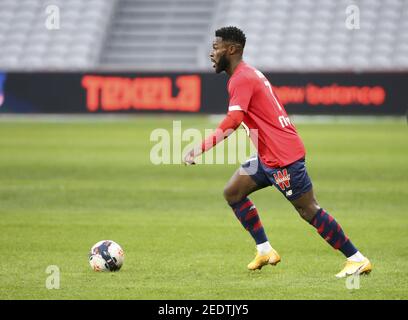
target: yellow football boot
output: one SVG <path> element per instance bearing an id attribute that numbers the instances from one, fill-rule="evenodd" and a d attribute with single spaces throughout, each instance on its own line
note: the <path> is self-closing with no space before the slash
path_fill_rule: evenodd
<path id="1" fill-rule="evenodd" d="M 361 262 L 359 262 L 347 261 L 345 266 L 339 273 L 335 275 L 338 278 L 343 278 L 352 275 L 369 274 L 372 270 L 372 265 L 370 261 L 366 258 Z"/>
<path id="2" fill-rule="evenodd" d="M 269 252 L 269 253 L 265 255 L 261 255 L 257 252 L 256 256 L 254 260 L 248 264 L 248 269 L 251 270 L 255 270 L 260 269 L 264 266 L 268 264 L 275 266 L 277 264 L 281 261 L 281 259 L 278 253 L 273 249 Z"/>

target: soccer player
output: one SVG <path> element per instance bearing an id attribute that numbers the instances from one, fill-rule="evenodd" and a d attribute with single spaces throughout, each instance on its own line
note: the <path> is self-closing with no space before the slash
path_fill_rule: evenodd
<path id="1" fill-rule="evenodd" d="M 257 147 L 258 156 L 250 159 L 235 172 L 224 189 L 224 197 L 245 229 L 250 233 L 256 244 L 257 253 L 253 261 L 248 264 L 248 269 L 253 270 L 260 269 L 267 264 L 276 265 L 282 259 L 269 242 L 255 206 L 247 196 L 255 191 L 273 185 L 290 201 L 301 217 L 309 223 L 333 248 L 341 251 L 347 259 L 345 266 L 335 277 L 341 278 L 354 274 L 368 273 L 373 269 L 370 261 L 359 252 L 338 223 L 327 211 L 320 207 L 314 195 L 312 184 L 305 167 L 305 149 L 302 141 L 269 82 L 261 72 L 244 62 L 242 58 L 246 40 L 246 36 L 239 28 L 229 26 L 216 30 L 210 57 L 216 73 L 226 72 L 230 77 L 228 82 L 229 102 L 228 113 L 215 132 L 185 155 L 184 164 L 195 164 L 194 159 L 227 137 L 242 124 L 249 129 L 251 139 Z"/>

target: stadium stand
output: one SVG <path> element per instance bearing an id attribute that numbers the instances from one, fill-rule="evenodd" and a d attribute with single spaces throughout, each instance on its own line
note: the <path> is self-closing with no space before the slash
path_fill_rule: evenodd
<path id="1" fill-rule="evenodd" d="M 364 0 L 358 1 L 334 0 L 255 0 L 251 1 L 239 0 L 222 1 L 216 21 L 216 26 L 227 25 L 237 25 L 244 29 L 248 37 L 248 46 L 246 52 L 246 59 L 251 63 L 264 69 L 275 70 L 342 70 L 346 71 L 373 70 L 396 70 L 408 68 L 408 1 L 396 0 Z M 357 5 L 360 13 L 360 29 L 349 30 L 345 24 L 347 16 L 345 8 L 353 4 Z"/>
<path id="2" fill-rule="evenodd" d="M 213 0 L 175 0 L 171 1 L 161 0 L 119 0 L 114 17 L 101 58 L 101 64 L 109 66 L 134 66 L 138 69 L 195 69 L 200 66 L 200 61 L 203 62 L 203 45 L 204 43 L 208 52 L 208 43 L 204 42 L 211 31 L 212 20 L 216 11 L 217 1 Z"/>
<path id="3" fill-rule="evenodd" d="M 208 56 L 214 30 L 221 26 L 234 25 L 241 27 L 247 34 L 246 60 L 258 67 L 268 71 L 347 71 L 384 70 L 395 71 L 408 70 L 408 1 L 402 0 L 230 0 L 81 0 L 58 1 L 31 0 L 0 0 L 2 8 L 0 15 L 0 69 L 7 70 L 45 69 L 58 70 L 86 69 L 163 70 L 211 70 Z M 61 30 L 50 31 L 45 28 L 45 5 L 56 4 L 61 8 Z M 357 5 L 360 12 L 360 29 L 350 30 L 345 27 L 346 15 L 345 8 L 351 4 Z"/>
<path id="4" fill-rule="evenodd" d="M 1 5 L 0 16 L 0 69 L 7 70 L 69 70 L 95 67 L 99 60 L 99 53 L 110 18 L 116 0 L 107 1 L 101 0 L 71 0 L 67 1 L 59 0 L 46 1 L 42 0 L 0 0 Z M 49 30 L 46 26 L 47 16 L 46 9 L 50 4 L 59 7 L 60 23 L 59 29 Z"/>

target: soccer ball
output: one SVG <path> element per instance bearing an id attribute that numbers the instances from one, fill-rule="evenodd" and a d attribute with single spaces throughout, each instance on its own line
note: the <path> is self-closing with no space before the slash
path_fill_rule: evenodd
<path id="1" fill-rule="evenodd" d="M 91 268 L 95 271 L 101 272 L 114 271 L 119 271 L 123 264 L 124 260 L 124 253 L 120 245 L 115 242 L 111 240 L 103 240 L 96 243 L 91 249 L 89 255 L 89 261 Z"/>

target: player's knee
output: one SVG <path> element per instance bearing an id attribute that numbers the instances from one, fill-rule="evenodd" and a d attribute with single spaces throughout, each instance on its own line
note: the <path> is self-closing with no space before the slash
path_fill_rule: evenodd
<path id="1" fill-rule="evenodd" d="M 239 202 L 241 199 L 242 201 L 242 196 L 240 192 L 236 189 L 228 186 L 224 188 L 223 194 L 225 199 L 229 204 L 233 204 Z"/>
<path id="2" fill-rule="evenodd" d="M 232 188 L 231 188 L 227 186 L 227 187 L 224 188 L 223 193 L 224 198 L 228 203 L 232 203 L 230 202 L 234 197 L 234 195 L 235 193 Z"/>
<path id="3" fill-rule="evenodd" d="M 319 208 L 316 203 L 315 205 L 314 203 L 306 206 L 297 206 L 296 209 L 301 217 L 308 222 L 311 222 L 313 219 L 316 213 L 319 209 Z"/>
<path id="4" fill-rule="evenodd" d="M 295 208 L 299 214 L 301 218 L 302 218 L 306 220 L 307 216 L 306 217 L 306 213 L 303 207 L 299 206 L 296 206 Z"/>

